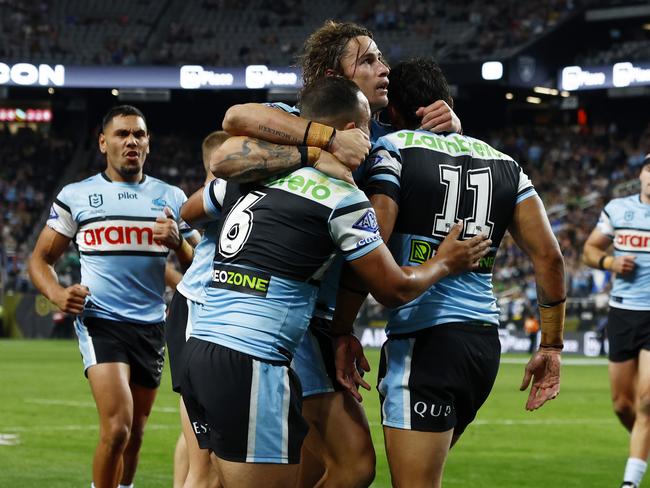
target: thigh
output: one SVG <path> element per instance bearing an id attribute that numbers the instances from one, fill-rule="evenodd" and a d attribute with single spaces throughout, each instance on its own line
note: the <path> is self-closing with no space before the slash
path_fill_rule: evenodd
<path id="1" fill-rule="evenodd" d="M 226 488 L 284 488 L 296 486 L 298 471 L 298 464 L 254 464 L 228 461 L 220 458 L 213 454 L 213 461 L 216 465 L 217 469 L 222 485 Z"/>
<path id="2" fill-rule="evenodd" d="M 130 387 L 133 400 L 133 425 L 132 429 L 135 431 L 142 430 L 147 421 L 152 409 L 157 393 L 157 388 L 148 388 L 135 384 L 131 383 Z"/>
<path id="3" fill-rule="evenodd" d="M 129 384 L 129 365 L 122 363 L 103 363 L 92 366 L 88 370 L 88 378 L 98 411 L 101 422 L 116 421 L 131 426 L 133 415 L 133 400 Z"/>
<path id="4" fill-rule="evenodd" d="M 450 447 L 453 430 L 448 430 L 444 432 L 423 432 L 399 429 L 384 426 L 384 433 L 385 443 L 392 481 L 394 487 L 405 488 L 435 487 L 440 486 L 445 462 Z"/>
<path id="5" fill-rule="evenodd" d="M 609 362 L 609 375 L 612 399 L 615 400 L 624 398 L 633 403 L 636 393 L 638 358 L 628 360 L 619 362 Z"/>
<path id="6" fill-rule="evenodd" d="M 303 401 L 303 415 L 309 424 L 310 432 L 313 428 L 319 435 L 312 439 L 322 442 L 320 448 L 308 447 L 314 452 L 319 452 L 329 461 L 335 463 L 344 463 L 356 458 L 370 456 L 374 459 L 374 451 L 368 422 L 361 404 L 346 392 L 338 392 L 310 397 Z"/>

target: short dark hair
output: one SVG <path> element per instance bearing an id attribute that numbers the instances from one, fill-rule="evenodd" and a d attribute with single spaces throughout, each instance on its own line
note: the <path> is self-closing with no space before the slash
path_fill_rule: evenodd
<path id="1" fill-rule="evenodd" d="M 360 110 L 359 95 L 361 91 L 357 84 L 345 78 L 338 76 L 325 76 L 304 87 L 300 94 L 299 107 L 301 111 L 301 116 L 312 120 L 328 122 L 334 125 L 344 124 L 351 121 L 358 122 L 363 114 Z"/>
<path id="2" fill-rule="evenodd" d="M 389 105 L 393 106 L 400 115 L 408 128 L 415 128 L 419 126 L 421 119 L 414 114 L 419 107 L 426 106 L 437 100 L 444 100 L 450 107 L 454 107 L 448 83 L 440 67 L 431 58 L 413 58 L 402 62 L 393 67 L 390 74 L 390 83 L 388 89 Z"/>
<path id="3" fill-rule="evenodd" d="M 117 116 L 129 116 L 133 115 L 141 117 L 145 123 L 145 127 L 147 127 L 146 119 L 143 113 L 137 108 L 133 106 L 129 105 L 120 105 L 111 108 L 104 116 L 102 120 L 102 133 L 104 132 L 107 125 Z"/>

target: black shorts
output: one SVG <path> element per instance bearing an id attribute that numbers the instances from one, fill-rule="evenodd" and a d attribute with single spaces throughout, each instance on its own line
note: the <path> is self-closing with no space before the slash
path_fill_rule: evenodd
<path id="1" fill-rule="evenodd" d="M 164 362 L 164 323 L 148 324 L 141 324 L 108 320 L 95 317 L 82 318 L 78 316 L 75 321 L 75 331 L 79 340 L 79 346 L 84 364 L 84 371 L 87 377 L 87 369 L 96 364 L 114 362 L 121 362 L 130 365 L 130 381 L 146 388 L 159 388 Z"/>
<path id="2" fill-rule="evenodd" d="M 382 422 L 385 426 L 403 429 L 428 432 L 444 432 L 453 428 L 455 435 L 460 435 L 473 420 L 490 393 L 498 372 L 501 350 L 497 326 L 471 323 L 455 323 L 435 326 L 407 335 L 393 335 L 383 344 L 379 370 L 378 387 L 382 409 Z"/>
<path id="3" fill-rule="evenodd" d="M 607 326 L 607 335 L 609 343 L 609 360 L 613 362 L 620 362 L 637 358 L 641 349 L 650 350 L 650 311 L 640 311 L 623 309 L 614 307 L 610 307 Z"/>
<path id="4" fill-rule="evenodd" d="M 187 339 L 187 333 L 189 325 L 188 318 L 188 306 L 187 299 L 176 290 L 169 305 L 165 326 L 165 337 L 169 358 L 169 367 L 171 375 L 172 387 L 173 391 L 180 393 L 181 375 L 181 365 L 182 351 Z"/>
<path id="5" fill-rule="evenodd" d="M 300 384 L 295 374 L 286 363 L 259 360 L 248 355 L 214 343 L 190 337 L 183 350 L 184 368 L 181 385 L 184 401 L 200 447 L 204 449 L 209 449 L 222 459 L 235 462 L 286 464 L 299 464 L 301 447 L 308 428 L 301 414 L 302 402 Z"/>
<path id="6" fill-rule="evenodd" d="M 309 327 L 294 354 L 291 366 L 299 377 L 303 393 L 303 398 L 325 393 L 329 393 L 337 391 L 343 391 L 346 389 L 336 381 L 336 374 L 334 358 L 334 340 L 329 333 L 331 326 L 331 321 L 320 317 L 312 317 Z"/>

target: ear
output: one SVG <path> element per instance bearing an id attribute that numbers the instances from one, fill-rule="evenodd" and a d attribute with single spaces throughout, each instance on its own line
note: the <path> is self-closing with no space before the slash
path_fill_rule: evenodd
<path id="1" fill-rule="evenodd" d="M 352 122 L 348 122 L 344 127 L 343 130 L 346 130 L 356 128 L 356 126 L 355 122 L 351 121 Z"/>
<path id="2" fill-rule="evenodd" d="M 329 68 L 325 70 L 325 75 L 328 76 L 336 76 L 337 74 L 335 70 L 330 68 Z"/>
<path id="3" fill-rule="evenodd" d="M 100 152 L 104 154 L 107 152 L 105 135 L 102 133 L 100 133 L 99 138 L 99 146 Z"/>

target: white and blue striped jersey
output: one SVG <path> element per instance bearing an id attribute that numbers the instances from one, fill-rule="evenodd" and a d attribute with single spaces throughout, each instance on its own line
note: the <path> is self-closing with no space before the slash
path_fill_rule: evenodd
<path id="1" fill-rule="evenodd" d="M 365 178 L 367 187 L 393 197 L 399 205 L 399 212 L 389 246 L 397 263 L 401 265 L 418 265 L 432 257 L 454 223 L 462 218 L 465 223 L 461 239 L 470 238 L 482 232 L 488 234 L 493 243 L 490 253 L 481 259 L 479 270 L 448 277 L 435 284 L 420 297 L 392 311 L 387 326 L 387 334 L 410 333 L 436 325 L 457 322 L 475 322 L 498 324 L 499 313 L 492 289 L 492 269 L 496 252 L 504 234 L 511 222 L 515 206 L 525 199 L 537 195 L 533 185 L 517 163 L 511 158 L 477 139 L 457 134 L 439 135 L 420 130 L 413 131 L 403 130 L 380 138 L 372 149 Z"/>
<path id="2" fill-rule="evenodd" d="M 262 183 L 244 184 L 228 183 L 223 197 L 212 183 L 210 189 L 223 208 L 210 283 L 204 290 L 205 302 L 198 312 L 192 333 L 192 337 L 216 343 L 261 359 L 281 361 L 290 360 L 307 327 L 313 311 L 317 290 L 315 284 L 327 267 L 333 254 L 338 250 L 348 262 L 357 259 L 372 251 L 382 243 L 373 209 L 364 193 L 345 182 L 331 178 L 312 168 L 305 167 Z"/>
<path id="3" fill-rule="evenodd" d="M 221 205 L 217 199 L 212 196 L 214 193 L 225 192 L 226 181 L 217 179 L 214 184 L 214 191 L 209 191 L 210 185 L 206 185 L 203 192 L 203 206 L 210 220 L 205 226 L 203 234 L 194 251 L 194 256 L 191 265 L 186 271 L 181 281 L 177 286 L 177 290 L 185 297 L 197 303 L 202 303 L 203 299 L 203 289 L 210 283 L 210 272 L 214 256 L 216 241 L 218 233 L 218 219 L 221 214 Z"/>
<path id="4" fill-rule="evenodd" d="M 632 310 L 650 310 L 650 205 L 642 202 L 639 194 L 626 197 L 614 199 L 607 204 L 601 214 L 596 228 L 613 241 L 614 256 L 631 255 L 636 257 L 634 271 L 623 275 L 616 276 L 610 296 L 610 307 Z"/>
<path id="5" fill-rule="evenodd" d="M 164 216 L 164 207 L 169 207 L 175 216 L 179 216 L 181 207 L 187 198 L 181 189 L 146 175 L 139 183 L 112 182 L 103 172 L 85 180 L 67 185 L 60 192 L 53 203 L 47 224 L 50 228 L 73 240 L 80 254 L 81 272 L 81 283 L 89 288 L 90 292 L 82 317 L 98 317 L 110 320 L 140 323 L 158 323 L 164 320 L 165 307 L 163 296 L 165 286 L 164 277 L 165 264 L 169 249 L 153 240 L 153 229 L 157 216 Z M 193 231 L 181 221 L 179 227 L 184 235 L 188 235 Z"/>

